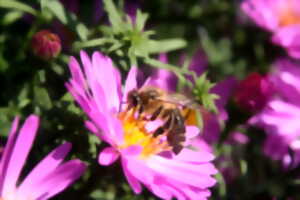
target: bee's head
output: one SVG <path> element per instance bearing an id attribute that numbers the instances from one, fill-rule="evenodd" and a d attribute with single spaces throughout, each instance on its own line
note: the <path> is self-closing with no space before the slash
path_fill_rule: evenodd
<path id="1" fill-rule="evenodd" d="M 130 91 L 127 96 L 127 102 L 128 104 L 133 106 L 137 106 L 140 102 L 141 101 L 139 92 L 135 89 L 134 89 Z"/>

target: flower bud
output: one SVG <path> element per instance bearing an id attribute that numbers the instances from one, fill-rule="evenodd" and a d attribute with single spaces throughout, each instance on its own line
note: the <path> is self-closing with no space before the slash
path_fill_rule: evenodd
<path id="1" fill-rule="evenodd" d="M 61 41 L 59 37 L 55 34 L 47 30 L 41 30 L 34 35 L 31 42 L 31 46 L 33 50 L 33 52 L 36 56 L 41 58 L 45 60 L 50 60 L 48 59 L 54 58 L 60 53 L 61 49 Z"/>
<path id="2" fill-rule="evenodd" d="M 246 111 L 252 112 L 256 112 L 260 110 L 264 107 L 271 96 L 272 96 L 273 92 L 273 88 L 271 83 L 267 77 L 263 76 L 258 73 L 254 72 L 247 76 L 246 79 L 242 80 L 239 84 L 236 90 L 234 95 L 234 99 L 238 106 Z"/>

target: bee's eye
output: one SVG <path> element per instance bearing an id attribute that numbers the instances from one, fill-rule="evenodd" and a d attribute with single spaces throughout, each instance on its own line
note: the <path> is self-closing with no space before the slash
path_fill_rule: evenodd
<path id="1" fill-rule="evenodd" d="M 153 101 L 155 99 L 160 95 L 156 92 L 158 91 L 153 91 L 155 90 L 149 92 L 149 99 L 150 97 Z"/>
<path id="2" fill-rule="evenodd" d="M 128 95 L 129 96 L 134 97 L 134 98 L 138 97 L 139 94 L 138 93 L 136 90 L 133 90 L 129 92 Z"/>

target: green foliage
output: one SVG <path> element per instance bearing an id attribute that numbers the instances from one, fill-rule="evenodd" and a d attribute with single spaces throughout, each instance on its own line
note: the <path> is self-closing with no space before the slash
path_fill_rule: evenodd
<path id="1" fill-rule="evenodd" d="M 204 74 L 197 78 L 196 77 L 195 84 L 195 88 L 193 91 L 194 95 L 198 101 L 202 103 L 205 109 L 209 110 L 215 113 L 217 113 L 217 108 L 215 104 L 215 100 L 219 98 L 219 96 L 213 93 L 210 93 L 210 91 L 215 85 L 215 84 L 210 82 L 206 77 L 207 76 L 205 72 Z"/>
<path id="2" fill-rule="evenodd" d="M 124 66 L 125 69 L 129 69 L 131 65 L 132 66 L 138 66 L 138 59 L 148 59 L 151 54 L 163 52 L 167 52 L 175 50 L 180 49 L 186 46 L 186 42 L 182 39 L 179 38 L 177 39 L 155 40 L 150 37 L 154 36 L 154 32 L 144 30 L 147 21 L 148 15 L 143 13 L 138 10 L 136 16 L 135 22 L 128 16 L 127 16 L 113 4 L 112 0 L 103 0 L 104 7 L 108 15 L 109 21 L 112 26 L 101 26 L 100 29 L 102 33 L 101 38 L 93 39 L 83 42 L 79 42 L 75 43 L 74 49 L 77 50 L 84 47 L 100 47 L 101 51 L 111 54 L 115 53 L 120 56 L 123 61 L 129 59 L 129 63 Z"/>
<path id="3" fill-rule="evenodd" d="M 17 10 L 29 13 L 33 15 L 37 15 L 37 11 L 30 6 L 19 1 L 11 0 L 1 0 L 0 3 L 0 7 L 9 9 Z"/>
<path id="4" fill-rule="evenodd" d="M 60 2 L 55 0 L 42 0 L 41 3 L 42 12 L 44 13 L 48 11 L 50 11 L 62 24 L 66 25 L 72 30 L 77 33 L 80 39 L 84 41 L 87 40 L 89 30 L 88 32 L 88 30 L 86 26 L 78 20 L 75 14 L 68 12 Z"/>

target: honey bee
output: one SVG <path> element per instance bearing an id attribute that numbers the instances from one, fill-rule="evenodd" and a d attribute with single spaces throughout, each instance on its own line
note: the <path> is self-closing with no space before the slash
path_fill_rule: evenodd
<path id="1" fill-rule="evenodd" d="M 140 118 L 151 121 L 158 119 L 161 119 L 165 122 L 153 132 L 154 138 L 166 132 L 167 141 L 172 148 L 172 151 L 177 155 L 183 148 L 183 144 L 185 141 L 185 125 L 197 125 L 196 121 L 195 112 L 199 105 L 192 101 L 183 95 L 175 93 L 171 94 L 161 89 L 154 87 L 148 86 L 142 88 L 138 90 L 134 89 L 129 92 L 127 96 L 127 110 L 133 109 L 137 113 L 137 117 Z"/>

